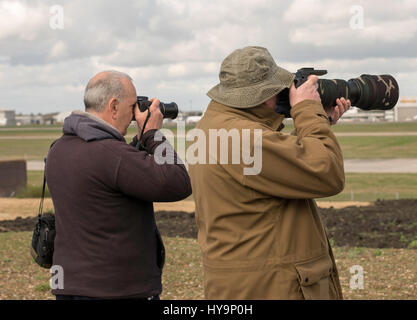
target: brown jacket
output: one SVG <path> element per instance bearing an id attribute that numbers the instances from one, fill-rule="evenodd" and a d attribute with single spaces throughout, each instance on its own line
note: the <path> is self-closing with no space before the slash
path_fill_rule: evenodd
<path id="1" fill-rule="evenodd" d="M 310 99 L 296 104 L 291 111 L 297 135 L 289 135 L 278 132 L 284 118 L 263 105 L 247 109 L 238 109 L 225 106 L 212 101 L 197 127 L 205 132 L 207 137 L 209 129 L 262 129 L 262 171 L 256 175 L 243 175 L 243 168 L 249 166 L 242 164 L 191 164 L 189 170 L 196 206 L 196 218 L 198 226 L 198 241 L 203 254 L 205 297 L 212 299 L 342 299 L 342 294 L 334 259 L 314 198 L 333 196 L 344 189 L 344 173 L 342 153 L 335 136 L 330 129 L 328 118 L 321 104 Z M 229 155 L 232 146 L 229 142 Z"/>

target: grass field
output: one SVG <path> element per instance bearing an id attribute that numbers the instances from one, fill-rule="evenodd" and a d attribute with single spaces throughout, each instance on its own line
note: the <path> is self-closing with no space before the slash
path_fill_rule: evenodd
<path id="1" fill-rule="evenodd" d="M 374 201 L 378 199 L 396 199 L 417 198 L 417 174 L 397 174 L 375 173 L 345 173 L 345 187 L 342 193 L 332 197 L 324 198 L 318 200 L 331 201 Z"/>
<path id="2" fill-rule="evenodd" d="M 332 126 L 332 130 L 339 133 L 360 132 L 368 133 L 371 132 L 417 132 L 417 122 L 389 122 L 385 123 L 378 122 L 374 123 L 340 123 Z M 294 127 L 292 123 L 285 124 L 284 132 L 291 132 Z"/>
<path id="3" fill-rule="evenodd" d="M 21 158 L 29 160 L 40 160 L 45 157 L 49 149 L 50 144 L 61 135 L 62 128 L 58 127 L 17 127 L 13 128 L 1 128 L 0 133 L 0 159 L 10 159 Z M 343 150 L 345 159 L 351 159 L 362 158 L 366 159 L 375 158 L 383 159 L 394 158 L 417 158 L 417 136 L 358 136 L 350 137 L 342 136 L 337 138 Z M 411 123 L 392 123 L 360 124 L 341 124 L 332 127 L 335 132 L 382 132 L 417 132 L 417 122 Z M 128 129 L 127 140 L 131 142 L 131 138 L 136 133 L 136 129 L 132 127 Z M 288 124 L 284 131 L 289 133 L 292 129 L 292 126 Z M 169 128 L 175 135 L 176 127 L 170 126 Z M 192 129 L 192 126 L 187 126 L 186 130 Z"/>
<path id="4" fill-rule="evenodd" d="M 361 173 L 345 173 L 345 188 L 343 192 L 335 196 L 317 200 L 334 201 L 374 201 L 378 199 L 392 199 L 417 198 L 417 174 L 411 174 Z M 18 197 L 40 197 L 41 188 L 43 181 L 43 171 L 28 171 L 28 190 L 18 194 Z"/>
<path id="5" fill-rule="evenodd" d="M 338 140 L 341 146 L 345 159 L 353 159 L 362 158 L 366 159 L 377 158 L 381 159 L 396 158 L 417 158 L 417 136 L 393 136 L 391 137 L 339 137 Z M 11 159 L 42 160 L 47 154 L 51 143 L 55 140 L 54 138 L 36 139 L 0 139 L 0 159 Z M 132 141 L 128 137 L 127 141 Z"/>
<path id="6" fill-rule="evenodd" d="M 374 137 L 365 136 L 361 137 L 338 137 L 338 140 L 343 152 L 344 159 L 355 159 L 359 158 L 366 159 L 375 158 L 379 159 L 398 158 L 417 158 L 417 136 L 402 136 L 380 137 Z"/>
<path id="7" fill-rule="evenodd" d="M 417 299 L 417 273 L 415 272 L 416 258 L 415 250 L 407 249 L 373 249 L 350 247 L 335 247 L 334 252 L 345 299 Z M 48 270 L 38 267 L 32 260 L 29 251 L 31 232 L 8 232 L 0 234 L 0 300 L 7 299 L 54 299 L 54 296 L 50 293 L 49 282 L 50 275 Z M 164 237 L 167 259 L 163 274 L 163 292 L 160 299 L 203 299 L 203 275 L 199 247 L 194 239 Z M 351 277 L 350 268 L 355 265 L 360 265 L 364 271 L 364 289 L 350 289 L 349 284 Z"/>
<path id="8" fill-rule="evenodd" d="M 416 270 L 417 260 L 416 251 L 411 249 L 379 249 L 348 247 L 335 247 L 334 252 L 339 272 L 345 299 L 417 299 L 417 274 Z M 49 271 L 38 267 L 31 259 L 29 252 L 31 232 L 6 232 L 0 234 L 0 299 L 54 299 L 50 292 L 48 281 L 50 276 Z M 161 299 L 203 299 L 203 276 L 200 251 L 195 239 L 164 237 L 167 255 L 163 276 L 164 289 Z M 345 189 L 340 195 L 318 200 L 343 201 L 347 200 L 364 201 L 372 201 L 378 199 L 417 198 L 417 174 L 371 174 L 347 173 Z M 388 158 L 403 157 L 417 158 L 417 136 L 397 136 L 395 137 L 338 137 L 346 158 Z M 0 129 L 0 158 L 10 158 L 43 159 L 47 153 L 50 145 L 54 139 L 48 138 L 52 135 L 59 137 L 62 128 L 56 127 L 33 128 Z M 337 132 L 417 132 L 417 123 L 388 124 L 373 124 L 337 125 L 332 128 Z M 21 192 L 20 197 L 39 197 L 43 179 L 43 171 L 28 171 L 28 190 Z M 363 266 L 365 278 L 364 289 L 353 290 L 348 287 L 351 277 L 350 268 L 355 265 Z M 22 137 L 22 139 L 1 139 L 12 136 Z M 128 134 L 133 135 L 136 129 L 130 128 Z M 24 136 L 39 137 L 34 139 L 24 139 Z"/>
<path id="9" fill-rule="evenodd" d="M 41 160 L 46 157 L 50 146 L 55 139 L 28 139 L 10 140 L 0 139 L 0 159 L 16 159 L 37 160 Z"/>

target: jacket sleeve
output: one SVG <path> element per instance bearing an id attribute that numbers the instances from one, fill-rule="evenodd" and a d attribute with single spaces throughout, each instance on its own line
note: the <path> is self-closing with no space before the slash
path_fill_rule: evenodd
<path id="1" fill-rule="evenodd" d="M 297 104 L 291 109 L 291 113 L 296 131 L 293 136 L 270 130 L 263 130 L 262 137 L 262 169 L 258 175 L 246 175 L 243 179 L 244 185 L 261 192 L 273 196 L 291 199 L 305 199 L 332 196 L 342 191 L 344 187 L 344 172 L 342 151 L 333 132 L 331 131 L 328 117 L 321 104 L 312 100 L 306 100 Z"/>
<path id="2" fill-rule="evenodd" d="M 130 145 L 126 145 L 124 154 L 120 158 L 116 181 L 117 187 L 125 194 L 145 201 L 154 202 L 165 202 L 178 201 L 188 197 L 191 193 L 191 186 L 188 173 L 182 161 L 177 155 L 175 151 L 158 130 L 149 130 L 144 135 L 142 141 L 143 151 L 131 147 L 137 144 L 137 137 Z M 155 139 L 155 134 L 159 134 L 159 139 Z"/>

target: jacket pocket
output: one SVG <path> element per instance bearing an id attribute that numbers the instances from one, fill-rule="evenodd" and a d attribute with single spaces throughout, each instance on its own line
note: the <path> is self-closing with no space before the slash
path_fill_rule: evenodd
<path id="1" fill-rule="evenodd" d="M 333 281 L 330 275 L 331 275 L 333 268 L 333 264 L 331 259 L 327 254 L 311 261 L 294 264 L 298 275 L 298 279 L 303 297 L 307 300 L 324 300 L 337 298 L 334 295 L 334 286 Z"/>

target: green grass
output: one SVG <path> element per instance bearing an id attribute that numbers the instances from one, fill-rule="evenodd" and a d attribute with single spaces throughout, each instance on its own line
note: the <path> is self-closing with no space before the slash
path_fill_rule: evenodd
<path id="1" fill-rule="evenodd" d="M 44 172 L 42 171 L 27 171 L 27 184 L 30 185 L 38 186 L 42 186 L 43 182 Z"/>
<path id="2" fill-rule="evenodd" d="M 335 132 L 417 132 L 417 122 L 378 122 L 374 123 L 339 123 L 331 128 Z M 55 133 L 59 135 L 62 131 L 62 125 L 54 125 L 50 126 L 46 125 L 39 126 L 32 125 L 30 126 L 23 126 L 19 127 L 13 126 L 0 127 L 0 136 L 5 135 L 38 135 Z M 293 128 L 292 122 L 285 125 L 284 132 L 291 131 Z M 176 124 L 167 124 L 163 126 L 172 130 L 176 130 Z M 128 130 L 128 134 L 133 134 L 136 132 L 136 128 L 130 127 Z M 187 131 L 195 126 L 186 125 Z"/>
<path id="3" fill-rule="evenodd" d="M 8 130 L 0 131 L 0 138 L 4 137 L 17 136 L 39 136 L 40 138 L 43 136 L 54 136 L 58 137 L 62 135 L 62 128 L 47 128 L 39 129 L 33 128 L 29 128 L 25 130 Z"/>
<path id="4" fill-rule="evenodd" d="M 55 139 L 28 139 L 10 140 L 6 140 L 0 139 L 0 159 L 15 159 L 17 158 L 29 160 L 42 160 L 47 154 L 51 144 Z"/>
<path id="5" fill-rule="evenodd" d="M 381 159 L 398 158 L 417 158 L 417 136 L 396 136 L 394 137 L 339 137 L 338 140 L 341 146 L 345 159 L 352 159 L 361 158 L 366 159 L 377 158 Z M 41 160 L 47 155 L 50 145 L 55 139 L 32 139 L 10 140 L 0 138 L 0 159 L 14 159 L 18 158 L 30 160 Z M 129 143 L 131 138 L 127 138 Z"/>
<path id="6" fill-rule="evenodd" d="M 415 250 L 407 249 L 392 249 L 388 248 L 378 249 L 362 248 L 334 247 L 333 249 L 345 299 L 415 299 L 417 292 L 417 274 L 415 270 Z M 50 278 L 49 270 L 41 268 L 32 260 L 29 251 L 32 232 L 7 232 L 0 235 L 0 300 L 21 299 L 55 299 L 50 291 L 48 282 Z M 201 262 L 201 252 L 195 239 L 175 238 L 163 237 L 166 249 L 166 262 L 163 274 L 163 292 L 160 299 L 174 299 L 178 300 L 191 299 L 203 299 L 203 270 Z M 364 273 L 364 290 L 354 290 L 349 288 L 351 276 L 350 268 L 355 265 L 363 266 Z"/>
<path id="7" fill-rule="evenodd" d="M 44 173 L 43 171 L 27 171 L 27 187 L 18 191 L 16 197 L 19 198 L 40 198 L 42 194 L 42 190 Z M 46 185 L 45 192 L 45 197 L 50 197 L 50 194 L 47 186 Z"/>
<path id="8" fill-rule="evenodd" d="M 374 201 L 378 199 L 396 199 L 417 198 L 417 174 L 398 174 L 376 173 L 345 173 L 345 187 L 342 193 L 335 196 L 319 199 L 326 201 Z"/>
<path id="9" fill-rule="evenodd" d="M 413 198 L 417 198 L 417 174 L 409 174 L 367 173 L 345 173 L 345 188 L 343 192 L 335 196 L 326 198 L 318 199 L 325 201 L 374 201 L 378 199 L 396 199 L 398 195 L 398 199 Z M 27 171 L 28 183 L 28 187 L 26 191 L 22 191 L 18 193 L 18 197 L 28 198 L 35 197 L 40 197 L 43 180 L 43 171 Z M 192 195 L 186 200 L 193 200 Z M 46 195 L 49 196 L 48 190 Z"/>
<path id="10" fill-rule="evenodd" d="M 377 158 L 381 159 L 396 158 L 417 158 L 417 136 L 398 136 L 376 137 L 363 136 L 361 137 L 337 137 L 345 159 L 354 159 L 359 158 L 364 159 Z"/>
<path id="11" fill-rule="evenodd" d="M 391 122 L 387 123 L 340 123 L 332 127 L 333 131 L 338 133 L 361 132 L 367 133 L 372 132 L 417 132 L 417 122 Z M 51 126 L 42 126 L 4 127 L 0 127 L 0 137 L 5 136 L 3 137 L 10 136 L 37 135 L 41 136 L 56 135 L 58 138 L 62 133 L 62 125 L 55 125 Z M 177 128 L 176 124 L 170 123 L 172 124 L 165 124 L 164 127 L 171 130 L 176 134 Z M 294 127 L 292 123 L 287 123 L 283 131 L 288 133 L 292 131 Z M 128 127 L 128 135 L 133 135 L 137 133 L 137 129 L 134 127 Z M 194 127 L 194 125 L 186 125 L 186 132 Z"/>
<path id="12" fill-rule="evenodd" d="M 339 123 L 336 125 L 332 126 L 332 130 L 338 133 L 361 132 L 367 133 L 370 132 L 417 132 L 417 122 L 390 122 L 384 123 L 378 122 L 376 123 Z M 294 128 L 293 123 L 285 124 L 284 132 L 290 133 Z"/>
<path id="13" fill-rule="evenodd" d="M 365 159 L 376 158 L 384 159 L 393 158 L 417 158 L 417 136 L 356 136 L 352 137 L 337 137 L 342 148 L 345 159 L 361 158 Z M 19 127 L 0 130 L 0 159 L 4 159 L 21 158 L 29 160 L 40 160 L 45 157 L 49 149 L 50 144 L 55 140 L 52 136 L 58 138 L 61 133 L 61 127 L 30 127 L 24 128 Z M 413 123 L 393 123 L 361 124 L 344 124 L 333 126 L 334 132 L 382 132 L 393 131 L 397 132 L 406 131 L 417 131 L 417 122 Z M 127 140 L 130 142 L 133 136 L 137 133 L 137 129 L 132 127 L 128 129 Z M 24 139 L 24 135 L 36 136 L 36 139 Z M 7 139 L 7 136 L 21 136 L 21 139 Z M 177 127 L 166 127 L 176 134 Z M 194 126 L 186 126 L 186 131 L 190 130 Z M 286 131 L 291 131 L 291 126 L 286 126 Z M 192 142 L 187 142 L 188 146 Z"/>
<path id="14" fill-rule="evenodd" d="M 56 128 L 62 128 L 62 124 L 46 125 L 37 125 L 32 124 L 32 125 L 13 126 L 7 125 L 9 126 L 2 126 L 0 129 L 0 131 L 5 131 L 9 129 L 14 130 L 38 130 Z"/>

